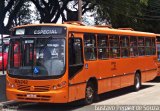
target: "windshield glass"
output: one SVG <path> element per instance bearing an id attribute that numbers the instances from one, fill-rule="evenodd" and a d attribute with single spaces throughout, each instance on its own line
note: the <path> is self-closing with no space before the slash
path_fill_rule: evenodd
<path id="1" fill-rule="evenodd" d="M 12 39 L 11 41 L 9 59 L 9 63 L 8 68 L 9 74 L 13 75 L 28 76 L 56 76 L 61 75 L 64 73 L 65 67 L 65 39 L 47 38 L 37 38 L 35 39 Z"/>

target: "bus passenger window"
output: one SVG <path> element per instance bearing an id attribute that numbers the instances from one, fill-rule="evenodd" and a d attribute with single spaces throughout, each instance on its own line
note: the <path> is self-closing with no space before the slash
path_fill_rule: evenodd
<path id="1" fill-rule="evenodd" d="M 115 35 L 110 35 L 109 39 L 110 47 L 110 58 L 116 58 L 120 57 L 120 49 L 119 40 L 119 36 Z"/>
<path id="2" fill-rule="evenodd" d="M 133 57 L 138 55 L 137 46 L 137 38 L 133 36 L 130 36 L 130 56 Z"/>
<path id="3" fill-rule="evenodd" d="M 85 59 L 88 60 L 96 60 L 97 56 L 95 55 L 97 54 L 96 51 L 96 42 L 95 35 L 93 34 L 84 34 L 84 45 Z"/>
<path id="4" fill-rule="evenodd" d="M 129 55 L 129 38 L 126 36 L 122 36 L 120 37 L 121 51 L 121 57 L 128 57 Z"/>
<path id="5" fill-rule="evenodd" d="M 152 55 L 151 40 L 151 38 L 145 38 L 145 51 L 146 55 Z"/>
<path id="6" fill-rule="evenodd" d="M 152 48 L 151 46 L 152 51 L 152 55 L 155 55 L 156 53 L 156 49 L 155 42 L 155 38 L 153 38 L 152 41 Z"/>
<path id="7" fill-rule="evenodd" d="M 109 58 L 109 54 L 108 43 L 108 36 L 106 35 L 97 35 L 98 45 L 98 58 L 100 59 L 104 59 Z"/>
<path id="8" fill-rule="evenodd" d="M 144 41 L 144 37 L 138 37 L 138 52 L 139 56 L 144 56 L 145 54 Z"/>

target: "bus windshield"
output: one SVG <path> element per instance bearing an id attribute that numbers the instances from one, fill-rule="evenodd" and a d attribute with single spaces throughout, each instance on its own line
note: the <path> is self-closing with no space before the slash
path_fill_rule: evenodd
<path id="1" fill-rule="evenodd" d="M 32 39 L 24 38 L 22 39 L 11 39 L 9 56 L 8 71 L 10 75 L 27 76 L 32 76 L 36 77 L 43 76 L 59 76 L 63 74 L 64 74 L 65 68 L 65 39 L 59 38 L 36 38 Z"/>

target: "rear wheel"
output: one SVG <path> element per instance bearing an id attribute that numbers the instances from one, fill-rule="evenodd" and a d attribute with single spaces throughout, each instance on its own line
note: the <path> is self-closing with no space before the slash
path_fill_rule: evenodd
<path id="1" fill-rule="evenodd" d="M 138 73 L 136 73 L 134 79 L 134 91 L 138 91 L 141 87 L 141 81 L 140 74 Z"/>
<path id="2" fill-rule="evenodd" d="M 93 102 L 95 98 L 96 92 L 94 87 L 92 83 L 90 82 L 89 82 L 86 87 L 85 96 L 84 104 L 85 103 L 87 105 L 93 103 Z"/>

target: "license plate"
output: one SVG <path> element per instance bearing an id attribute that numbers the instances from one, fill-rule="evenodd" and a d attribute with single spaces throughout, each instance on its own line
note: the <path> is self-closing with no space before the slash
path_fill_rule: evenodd
<path id="1" fill-rule="evenodd" d="M 38 96 L 34 94 L 27 94 L 26 97 L 29 98 L 36 98 Z"/>

